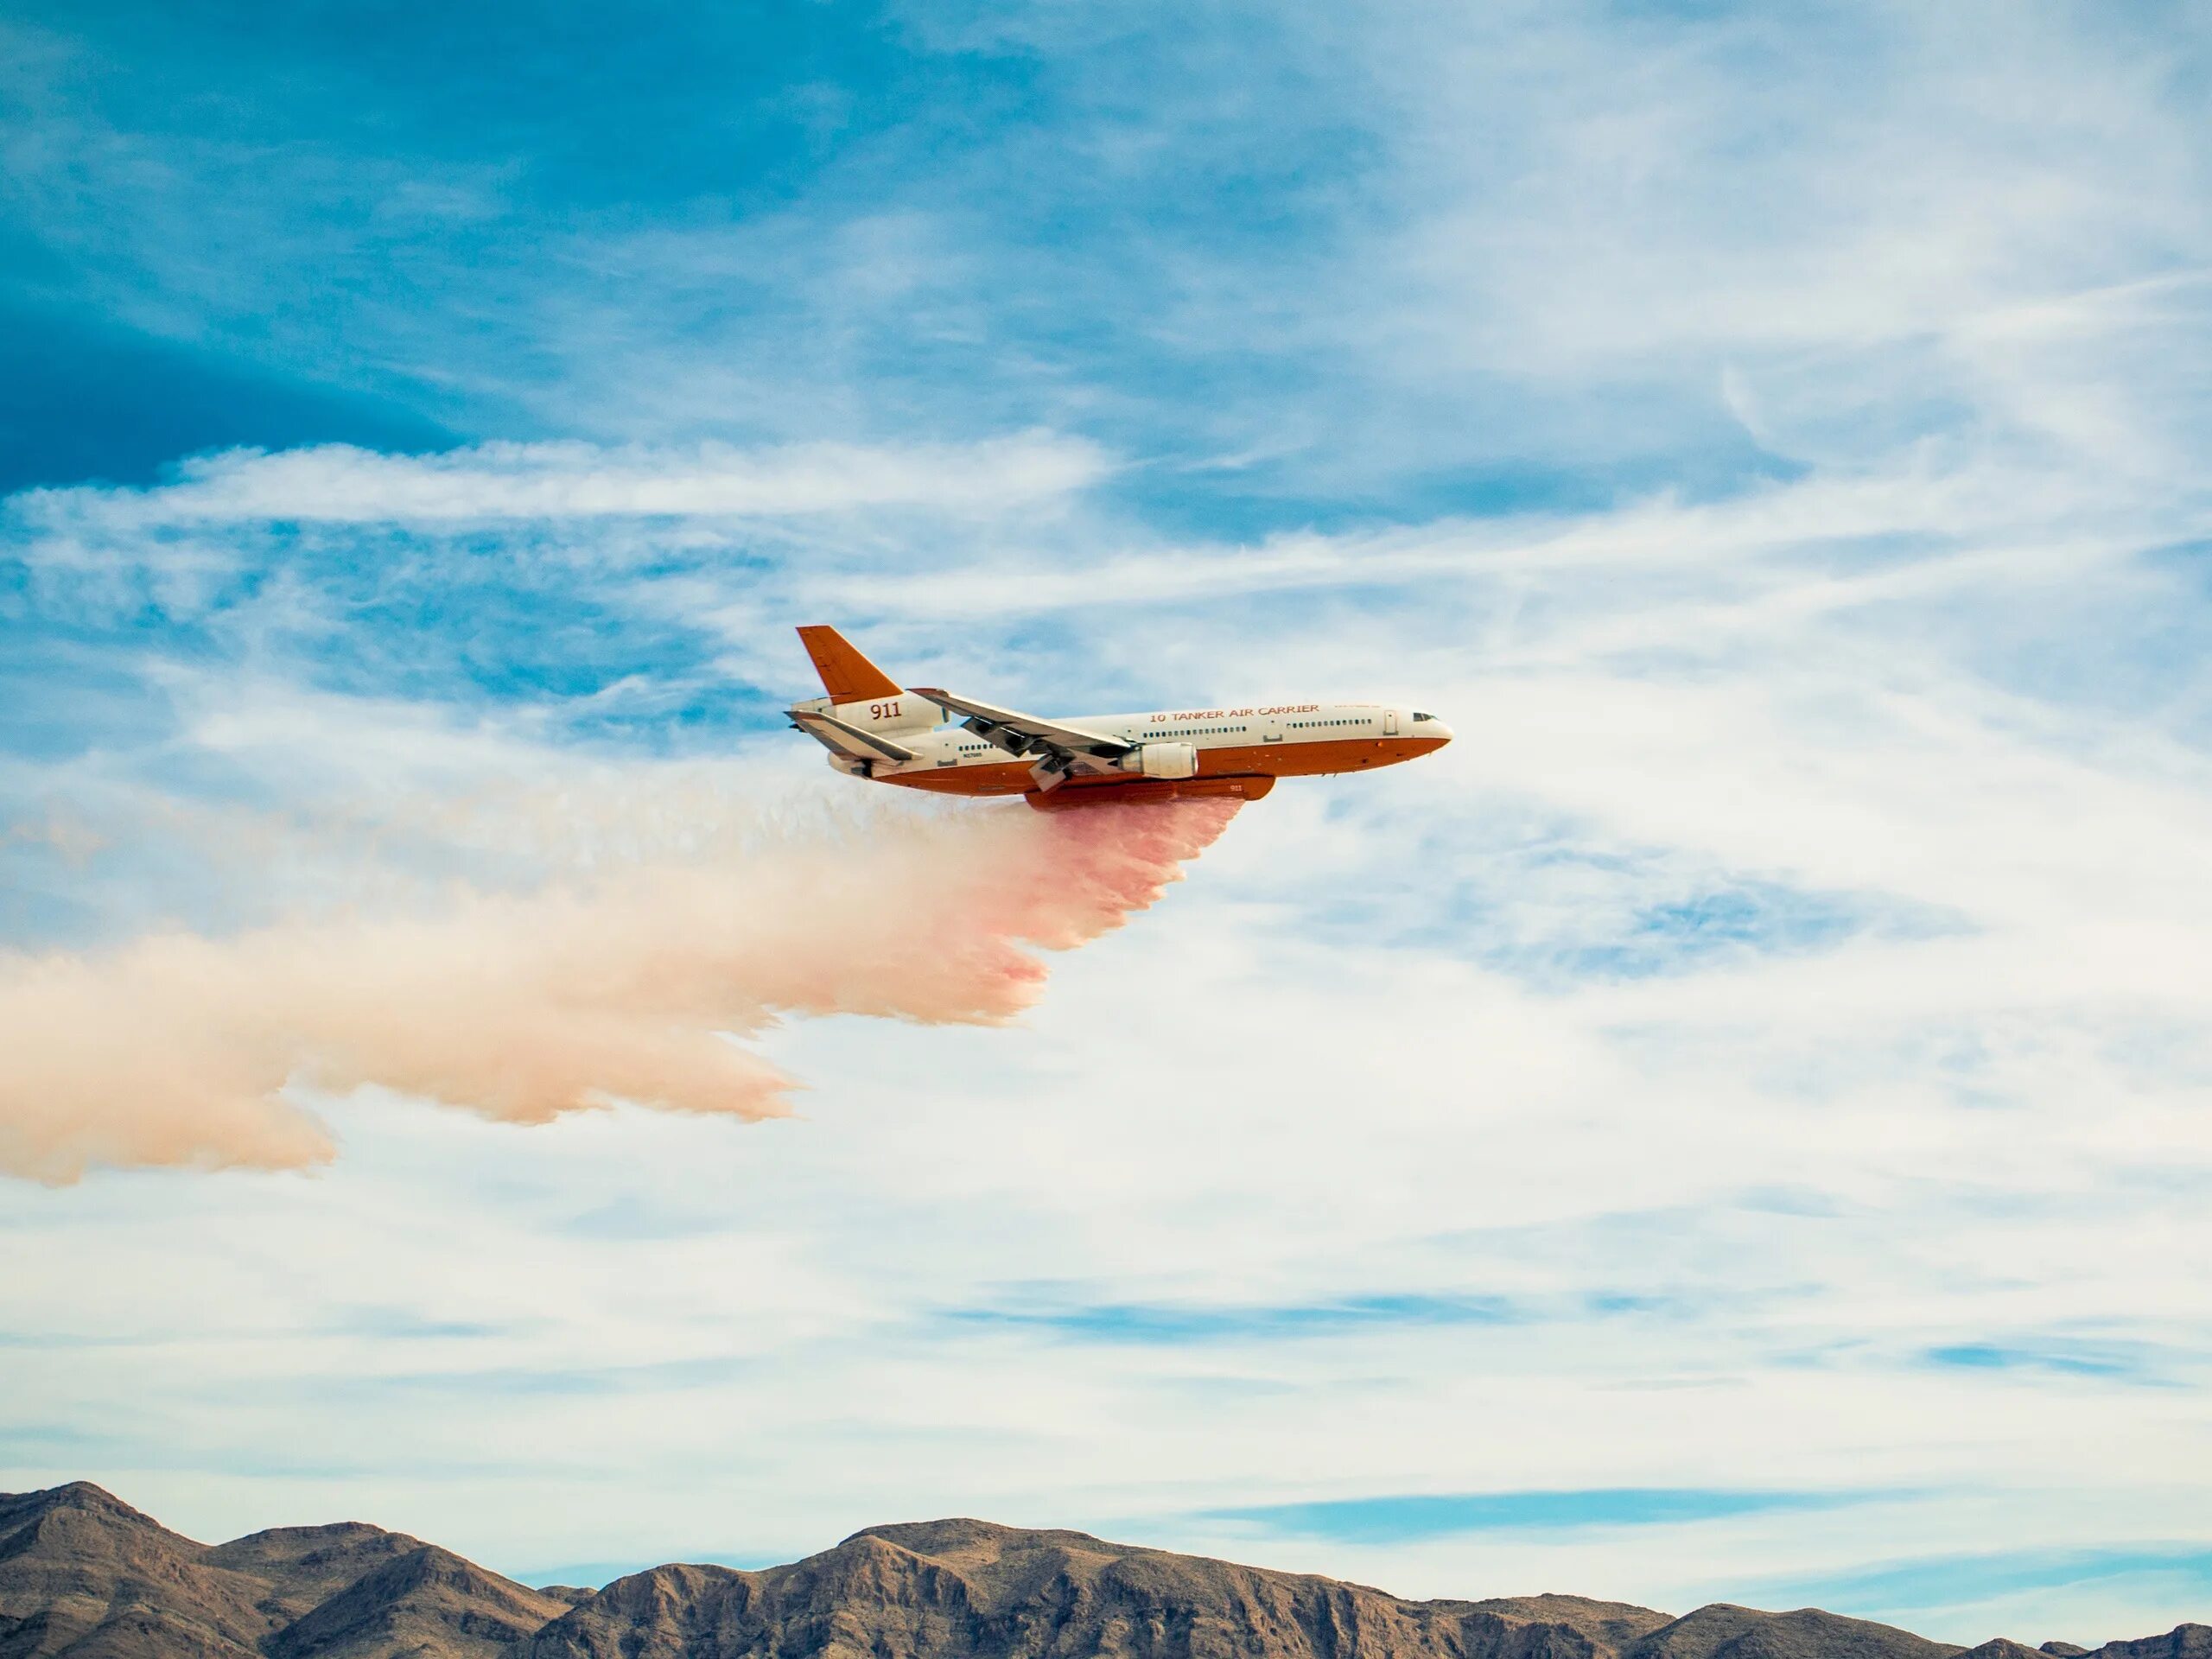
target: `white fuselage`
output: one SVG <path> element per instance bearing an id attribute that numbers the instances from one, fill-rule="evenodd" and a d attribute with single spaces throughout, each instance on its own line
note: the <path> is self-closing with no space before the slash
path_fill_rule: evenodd
<path id="1" fill-rule="evenodd" d="M 1185 746 L 1196 753 L 1191 776 L 1278 777 L 1349 772 L 1393 764 L 1443 747 L 1452 733 L 1433 715 L 1408 707 L 1373 702 L 1294 702 L 1068 717 L 1065 726 L 1140 746 Z M 1024 792 L 1036 786 L 1027 763 L 964 727 L 938 723 L 944 710 L 915 693 L 872 702 L 820 705 L 858 729 L 871 730 L 910 753 L 912 759 L 859 760 L 833 754 L 830 764 L 874 780 L 952 793 L 993 794 Z"/>

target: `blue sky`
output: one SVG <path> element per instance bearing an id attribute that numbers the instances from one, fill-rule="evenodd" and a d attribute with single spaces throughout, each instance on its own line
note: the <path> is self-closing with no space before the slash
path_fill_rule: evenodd
<path id="1" fill-rule="evenodd" d="M 502 1567 L 793 1556 L 874 1522 L 976 1512 L 1465 1597 L 1562 1588 L 1685 1611 L 1707 1599 L 1834 1605 L 1960 1640 L 2135 1636 L 2206 1611 L 2212 963 L 2212 34 L 2188 7 L 1375 4 L 1328 11 L 1016 4 L 633 9 L 16 5 L 0 27 L 0 938 L 32 959 L 529 883 L 549 832 L 486 802 L 551 801 L 592 852 L 693 831 L 702 779 L 753 822 L 842 822 L 851 798 L 776 712 L 808 683 L 791 624 L 841 620 L 906 679 L 1056 711 L 1290 693 L 1392 696 L 1444 712 L 1460 741 L 1421 768 L 1275 791 L 1135 925 L 1058 961 L 1046 1000 L 1008 1029 L 797 1020 L 761 1039 L 808 1086 L 798 1119 L 748 1126 L 620 1108 L 522 1130 L 374 1090 L 290 1092 L 341 1147 L 316 1173 L 96 1172 L 74 1186 L 0 1185 L 10 1258 L 43 1264 L 0 1284 L 0 1486 L 93 1478 L 200 1536 L 352 1515 L 409 1529 Z"/>

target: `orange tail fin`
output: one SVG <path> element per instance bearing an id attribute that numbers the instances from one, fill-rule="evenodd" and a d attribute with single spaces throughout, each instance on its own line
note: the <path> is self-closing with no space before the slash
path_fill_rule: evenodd
<path id="1" fill-rule="evenodd" d="M 904 690 L 830 626 L 802 626 L 797 630 L 817 671 L 831 702 L 838 704 L 899 696 Z"/>

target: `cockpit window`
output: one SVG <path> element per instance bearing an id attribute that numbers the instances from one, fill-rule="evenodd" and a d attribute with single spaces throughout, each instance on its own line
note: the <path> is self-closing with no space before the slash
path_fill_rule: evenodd
<path id="1" fill-rule="evenodd" d="M 1412 719 L 1415 721 L 1427 721 L 1435 718 L 1432 714 L 1415 710 L 1412 715 Z"/>

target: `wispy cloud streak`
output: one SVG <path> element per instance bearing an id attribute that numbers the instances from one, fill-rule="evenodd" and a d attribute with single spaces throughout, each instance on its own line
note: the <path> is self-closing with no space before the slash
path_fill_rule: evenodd
<path id="1" fill-rule="evenodd" d="M 1443 1494 L 1409 1494 L 1285 1503 L 1212 1511 L 1209 1518 L 1245 1523 L 1269 1535 L 1324 1537 L 1367 1545 L 1492 1532 L 1678 1525 L 1783 1511 L 1827 1509 L 1895 1495 L 1698 1488 L 1608 1488 Z"/>
<path id="2" fill-rule="evenodd" d="M 954 511 L 1000 508 L 1071 493 L 1097 482 L 1108 467 L 1098 447 L 1078 439 L 1036 433 L 966 445 L 867 446 L 825 443 L 761 450 L 707 443 L 678 449 L 607 448 L 579 442 L 496 443 L 432 454 L 402 456 L 336 444 L 279 452 L 232 451 L 181 461 L 174 481 L 145 489 L 61 488 L 29 491 L 14 499 L 15 514 L 35 527 L 90 524 L 114 531 L 234 522 L 409 523 L 676 516 L 784 518 L 894 506 Z"/>

